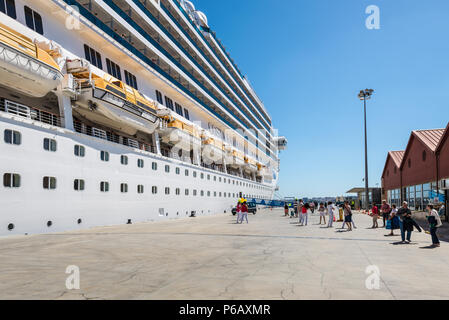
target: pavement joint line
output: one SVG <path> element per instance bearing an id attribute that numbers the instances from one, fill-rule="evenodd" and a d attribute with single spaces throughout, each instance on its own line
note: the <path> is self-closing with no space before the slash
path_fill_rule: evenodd
<path id="1" fill-rule="evenodd" d="M 185 233 L 176 232 L 172 233 L 156 232 L 135 232 L 125 233 L 121 232 L 119 233 L 109 232 L 107 233 L 66 233 L 44 234 L 38 235 L 43 237 L 50 236 L 80 236 L 84 235 L 89 236 L 95 235 L 98 236 L 118 235 L 122 236 L 129 235 L 177 235 L 210 236 L 245 237 L 272 238 L 291 239 L 299 239 L 322 240 L 329 240 L 352 241 L 381 242 L 391 242 L 391 240 L 385 239 L 386 240 L 378 239 L 356 238 L 346 238 L 326 237 L 304 236 L 275 235 L 268 235 L 246 234 L 222 234 L 214 233 L 216 234 L 200 233 Z M 416 241 L 413 243 L 418 244 L 423 242 Z"/>

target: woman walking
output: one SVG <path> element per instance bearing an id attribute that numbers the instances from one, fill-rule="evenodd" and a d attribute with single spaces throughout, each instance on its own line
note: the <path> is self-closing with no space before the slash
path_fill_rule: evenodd
<path id="1" fill-rule="evenodd" d="M 318 211 L 320 215 L 320 223 L 318 224 L 322 225 L 321 224 L 322 219 L 324 219 L 324 225 L 326 225 L 326 221 L 325 217 L 326 213 L 326 210 L 324 206 L 324 203 L 320 203 L 319 206 Z"/>
<path id="2" fill-rule="evenodd" d="M 391 212 L 388 218 L 387 225 L 386 223 L 386 228 L 391 230 L 390 233 L 385 236 L 394 236 L 394 230 L 399 229 L 399 218 L 396 214 L 398 210 L 395 204 L 393 204 L 392 207 Z"/>
<path id="3" fill-rule="evenodd" d="M 432 239 L 432 247 L 440 247 L 440 243 L 436 233 L 437 232 L 437 228 L 441 226 L 442 224 L 440 217 L 437 211 L 435 210 L 433 205 L 429 204 L 427 206 L 427 210 L 429 214 L 427 217 L 428 223 L 429 221 L 430 232 Z"/>
<path id="4" fill-rule="evenodd" d="M 248 222 L 248 210 L 247 201 L 248 200 L 244 199 L 241 208 L 241 218 L 240 222 L 241 224 L 243 223 L 243 219 L 246 219 L 247 224 Z"/>
<path id="5" fill-rule="evenodd" d="M 303 225 L 307 226 L 308 220 L 308 209 L 310 208 L 309 203 L 305 203 L 307 204 L 303 204 L 302 207 L 300 214 L 300 224 Z"/>
<path id="6" fill-rule="evenodd" d="M 344 209 L 345 223 L 348 227 L 348 230 L 346 231 L 352 231 L 352 211 L 350 206 L 348 202 L 349 201 L 345 201 L 344 205 Z"/>

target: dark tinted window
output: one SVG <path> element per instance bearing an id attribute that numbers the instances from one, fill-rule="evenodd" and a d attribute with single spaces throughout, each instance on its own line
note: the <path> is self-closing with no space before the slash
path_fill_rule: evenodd
<path id="1" fill-rule="evenodd" d="M 24 8 L 26 23 L 27 26 L 32 29 L 41 34 L 43 34 L 43 27 L 41 15 L 31 9 L 27 6 L 24 7 Z"/>
<path id="2" fill-rule="evenodd" d="M 11 17 L 11 18 L 16 19 L 16 13 L 15 4 L 14 0 L 0 0 L 0 11 L 6 14 Z"/>

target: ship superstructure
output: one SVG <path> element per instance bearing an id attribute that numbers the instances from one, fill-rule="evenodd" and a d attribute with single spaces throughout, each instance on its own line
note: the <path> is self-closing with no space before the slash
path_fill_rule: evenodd
<path id="1" fill-rule="evenodd" d="M 173 0 L 47 0 L 40 1 L 0 0 L 0 130 L 4 138 L 0 145 L 0 165 L 3 184 L 0 194 L 0 235 L 51 232 L 98 226 L 228 212 L 240 197 L 259 199 L 272 199 L 276 190 L 279 170 L 279 150 L 286 149 L 287 139 L 277 136 L 266 108 L 209 26 L 206 15 L 196 10 L 192 2 Z"/>

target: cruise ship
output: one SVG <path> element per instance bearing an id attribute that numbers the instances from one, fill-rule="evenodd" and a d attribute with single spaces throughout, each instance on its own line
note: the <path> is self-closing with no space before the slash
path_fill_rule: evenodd
<path id="1" fill-rule="evenodd" d="M 0 236 L 18 235 L 79 230 L 94 227 L 184 218 L 230 212 L 240 197 L 264 201 L 273 199 L 278 186 L 279 166 L 279 151 L 287 147 L 287 138 L 278 135 L 265 106 L 212 29 L 205 14 L 197 9 L 191 1 L 177 0 L 0 0 L 0 133 L 0 172 L 3 182 L 0 188 Z"/>

